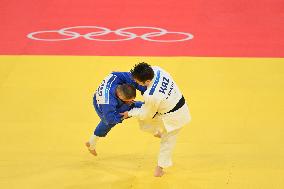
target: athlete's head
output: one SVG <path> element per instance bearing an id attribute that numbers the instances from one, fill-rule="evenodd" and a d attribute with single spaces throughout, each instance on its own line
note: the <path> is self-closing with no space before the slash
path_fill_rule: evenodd
<path id="1" fill-rule="evenodd" d="M 154 72 L 150 65 L 144 62 L 143 62 L 135 65 L 133 69 L 130 70 L 132 76 L 135 81 L 136 82 L 140 85 L 144 86 L 148 86 L 151 82 L 154 77 Z"/>
<path id="2" fill-rule="evenodd" d="M 116 93 L 119 99 L 125 102 L 131 102 L 135 99 L 136 95 L 136 90 L 134 86 L 129 84 L 121 84 L 123 85 L 118 85 L 118 87 L 116 89 Z"/>

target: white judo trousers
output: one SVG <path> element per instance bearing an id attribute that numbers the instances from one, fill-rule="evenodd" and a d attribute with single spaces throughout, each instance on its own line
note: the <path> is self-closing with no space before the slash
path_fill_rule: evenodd
<path id="1" fill-rule="evenodd" d="M 147 89 L 143 95 L 145 102 L 141 108 L 135 108 L 129 111 L 128 115 L 137 118 L 141 129 L 152 134 L 156 134 L 159 130 L 162 133 L 160 147 L 160 151 L 158 157 L 158 166 L 165 168 L 172 165 L 172 159 L 171 159 L 173 150 L 176 143 L 177 135 L 182 127 L 186 124 L 190 122 L 191 118 L 188 107 L 186 103 L 181 107 L 174 112 L 168 112 L 174 108 L 182 97 L 182 95 L 177 86 L 170 75 L 165 71 L 158 67 L 152 67 L 154 71 L 155 75 L 150 86 L 147 87 Z"/>
<path id="2" fill-rule="evenodd" d="M 182 127 L 176 126 L 180 124 L 171 125 L 167 125 L 167 127 L 175 128 L 168 131 L 167 130 L 164 123 L 163 118 L 169 119 L 174 123 L 178 123 L 178 119 L 179 117 L 183 117 L 183 123 L 185 124 L 189 122 L 190 120 L 190 114 L 186 103 L 183 107 L 175 112 L 172 112 L 175 114 L 170 116 L 166 115 L 159 115 L 157 114 L 153 119 L 145 120 L 138 120 L 139 125 L 141 130 L 145 132 L 147 132 L 153 135 L 157 134 L 158 132 L 162 133 L 160 144 L 160 148 L 158 156 L 158 166 L 165 168 L 168 167 L 172 166 L 172 156 L 173 150 L 175 146 L 178 134 Z M 186 122 L 184 118 L 188 118 Z M 168 118 L 170 117 L 174 119 L 172 119 Z"/>

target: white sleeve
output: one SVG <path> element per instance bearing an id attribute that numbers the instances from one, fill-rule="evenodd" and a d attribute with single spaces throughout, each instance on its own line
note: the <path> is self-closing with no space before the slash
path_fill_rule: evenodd
<path id="1" fill-rule="evenodd" d="M 160 99 L 153 97 L 155 96 L 150 96 L 146 95 L 148 96 L 144 96 L 145 103 L 140 107 L 142 108 L 134 108 L 129 111 L 128 114 L 131 117 L 135 117 L 141 120 L 150 119 L 156 114 L 160 103 Z"/>

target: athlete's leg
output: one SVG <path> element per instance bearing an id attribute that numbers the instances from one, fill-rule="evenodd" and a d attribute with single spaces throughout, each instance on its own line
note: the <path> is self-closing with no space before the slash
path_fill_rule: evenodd
<path id="1" fill-rule="evenodd" d="M 105 137 L 112 128 L 113 126 L 114 128 L 115 124 L 106 124 L 102 121 L 101 121 L 96 128 L 94 132 L 94 135 L 100 137 Z"/>
<path id="2" fill-rule="evenodd" d="M 95 149 L 96 147 L 97 142 L 100 137 L 105 137 L 109 131 L 110 131 L 113 126 L 116 126 L 113 124 L 107 125 L 102 121 L 100 121 L 100 122 L 96 128 L 93 135 L 91 136 L 89 141 L 86 144 L 86 145 L 91 153 L 96 156 L 97 154 Z"/>
<path id="3" fill-rule="evenodd" d="M 141 130 L 152 134 L 155 136 L 159 137 L 164 131 L 164 128 L 162 119 L 158 116 L 157 116 L 152 119 L 148 120 L 138 120 L 139 125 Z"/>
<path id="4" fill-rule="evenodd" d="M 178 135 L 179 130 L 176 130 L 168 133 L 164 133 L 161 138 L 160 149 L 159 155 L 158 158 L 158 165 L 155 170 L 154 175 L 155 176 L 162 176 L 164 173 L 163 169 L 172 165 L 172 154 L 174 147 L 176 143 L 177 133 Z"/>
<path id="5" fill-rule="evenodd" d="M 178 135 L 179 130 L 176 130 L 168 133 L 164 133 L 161 138 L 160 149 L 160 151 L 158 161 L 158 165 L 164 168 L 168 167 L 172 165 L 172 161 L 171 156 L 172 156 L 172 152 L 176 143 L 177 133 Z"/>

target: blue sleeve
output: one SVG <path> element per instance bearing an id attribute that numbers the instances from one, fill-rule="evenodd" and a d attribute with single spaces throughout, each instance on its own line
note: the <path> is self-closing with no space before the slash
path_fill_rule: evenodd
<path id="1" fill-rule="evenodd" d="M 130 72 L 113 72 L 112 74 L 116 75 L 121 81 L 123 83 L 125 83 L 133 85 L 136 89 L 140 91 L 142 95 L 143 95 L 147 88 L 146 86 L 142 86 L 137 83 L 133 80 Z"/>
<path id="2" fill-rule="evenodd" d="M 145 103 L 140 101 L 136 101 L 130 105 L 127 104 L 123 104 L 118 110 L 119 113 L 121 113 L 131 110 L 133 108 L 141 108 L 141 106 Z"/>
<path id="3" fill-rule="evenodd" d="M 116 103 L 110 102 L 110 104 L 102 104 L 100 105 L 103 113 L 104 120 L 106 123 L 107 124 L 117 124 L 122 122 L 122 118 L 123 116 L 119 114 L 119 113 L 116 108 Z"/>
<path id="4" fill-rule="evenodd" d="M 145 102 L 137 101 L 136 101 L 133 106 L 133 108 L 141 108 L 141 107 L 144 103 Z"/>
<path id="5" fill-rule="evenodd" d="M 131 109 L 131 105 L 125 104 L 123 104 L 120 108 L 119 106 L 118 112 L 121 113 L 128 111 Z"/>

